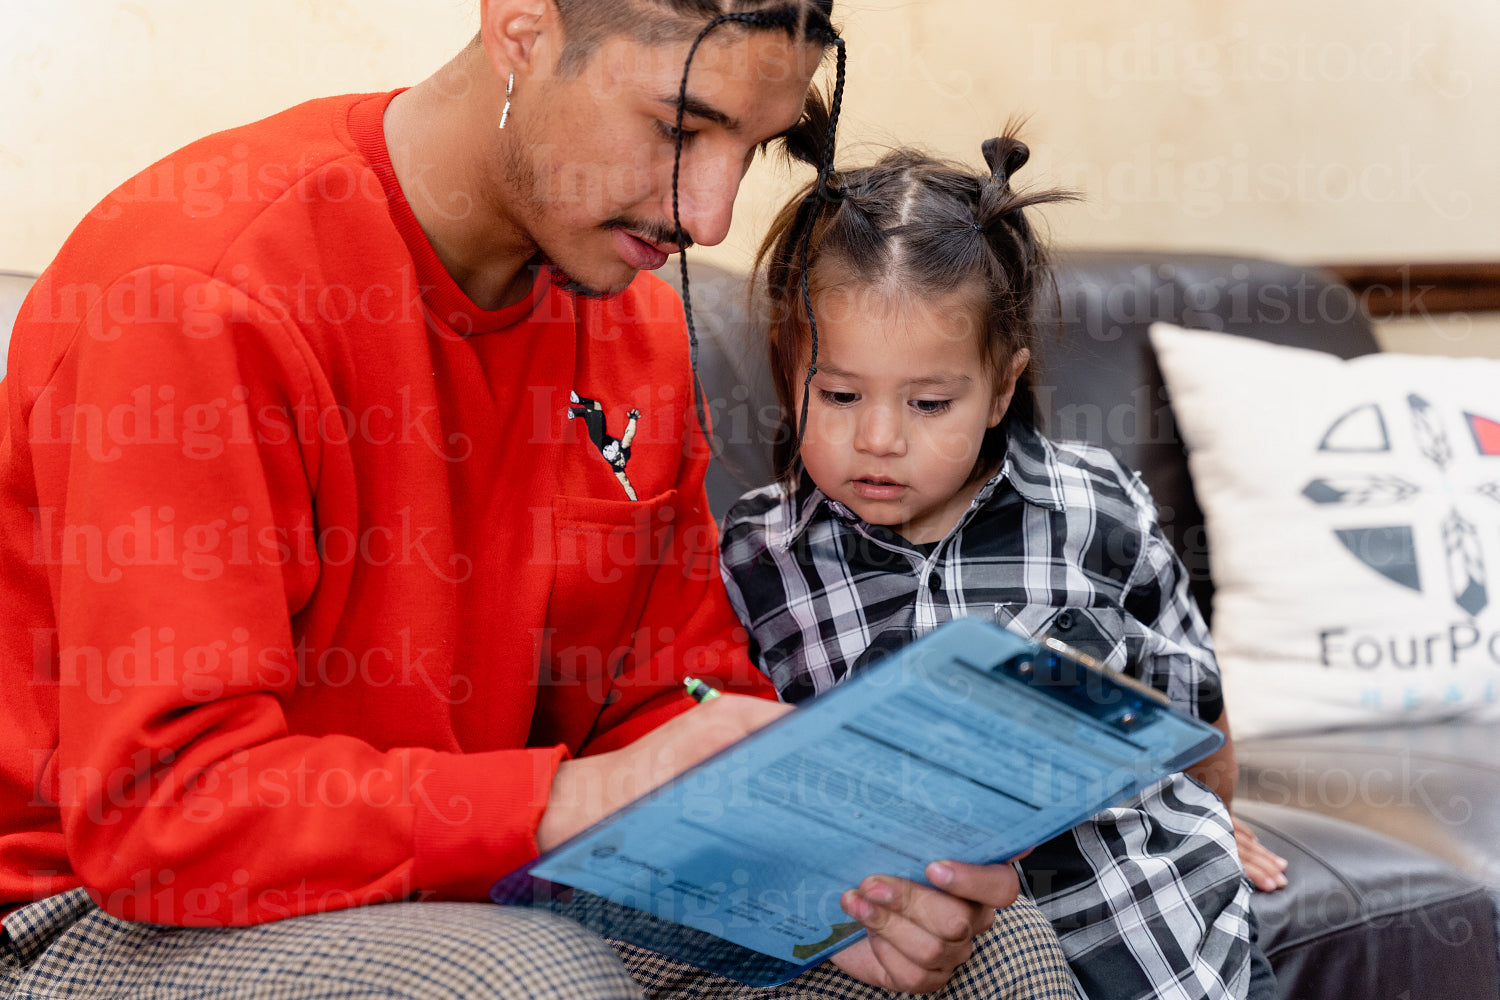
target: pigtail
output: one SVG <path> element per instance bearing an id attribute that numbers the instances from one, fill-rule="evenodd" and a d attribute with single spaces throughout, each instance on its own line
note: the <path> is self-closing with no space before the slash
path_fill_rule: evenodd
<path id="1" fill-rule="evenodd" d="M 1030 160 L 1029 148 L 1008 131 L 1005 135 L 985 140 L 980 149 L 991 174 L 981 189 L 978 214 L 982 216 L 994 216 L 1004 211 L 1006 201 L 1011 193 L 1011 178 Z"/>
<path id="2" fill-rule="evenodd" d="M 986 140 L 980 148 L 989 172 L 981 187 L 975 213 L 976 224 L 996 262 L 992 284 L 992 313 L 997 330 L 1003 331 L 1008 352 L 1031 347 L 1034 339 L 1034 313 L 1039 290 L 1047 284 L 1047 255 L 1025 210 L 1035 205 L 1078 199 L 1073 192 L 1057 190 L 1017 193 L 1012 182 L 1015 175 L 1030 159 L 1030 149 L 1014 135 L 1016 127 L 1013 123 L 1003 135 Z M 1039 427 L 1041 416 L 1034 388 L 1035 351 L 1031 351 L 1034 362 L 1019 376 L 1007 418 L 996 431 L 1000 432 L 998 446 L 1003 449 L 1003 431 L 1015 418 Z"/>

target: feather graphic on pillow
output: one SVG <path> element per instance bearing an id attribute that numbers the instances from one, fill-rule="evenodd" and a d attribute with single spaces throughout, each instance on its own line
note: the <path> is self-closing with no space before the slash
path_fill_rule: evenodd
<path id="1" fill-rule="evenodd" d="M 1443 520 L 1442 531 L 1450 583 L 1456 603 L 1472 616 L 1478 615 L 1488 604 L 1487 589 L 1481 544 L 1478 532 L 1474 525 L 1453 509 Z"/>
<path id="2" fill-rule="evenodd" d="M 1423 456 L 1438 466 L 1439 470 L 1446 472 L 1453 459 L 1453 453 L 1447 435 L 1430 403 L 1416 394 L 1409 394 L 1407 400 L 1413 416 L 1413 428 L 1417 445 Z"/>
<path id="3" fill-rule="evenodd" d="M 1441 529 L 1448 579 L 1456 604 L 1471 616 L 1476 615 L 1488 605 L 1487 580 L 1481 541 L 1476 526 L 1460 514 L 1455 506 L 1443 519 Z M 1412 414 L 1414 435 L 1421 454 L 1445 473 L 1453 460 L 1453 451 L 1447 435 L 1431 404 L 1421 396 L 1412 393 L 1406 397 Z"/>
<path id="4" fill-rule="evenodd" d="M 1350 474 L 1338 477 L 1322 477 L 1311 480 L 1303 489 L 1303 495 L 1317 504 L 1343 504 L 1363 506 L 1397 504 L 1409 499 L 1420 492 L 1420 487 L 1399 476 L 1373 474 L 1367 475 Z"/>

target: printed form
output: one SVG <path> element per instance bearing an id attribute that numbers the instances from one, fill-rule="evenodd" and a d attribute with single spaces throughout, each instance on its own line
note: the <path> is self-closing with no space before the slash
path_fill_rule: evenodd
<path id="1" fill-rule="evenodd" d="M 496 898 L 516 894 L 518 875 L 571 888 L 703 933 L 682 944 L 659 928 L 636 942 L 727 974 L 744 973 L 742 947 L 794 972 L 818 963 L 863 932 L 839 907 L 840 896 L 872 873 L 922 880 L 926 864 L 942 858 L 984 863 L 1009 859 L 1178 769 L 1185 755 L 1203 756 L 1216 747 L 1217 731 L 1168 709 L 1143 693 L 1092 674 L 1083 685 L 1078 665 L 988 624 L 969 621 L 952 624 L 695 768 L 497 885 Z M 596 930 L 632 941 L 640 936 L 633 917 L 618 914 Z"/>

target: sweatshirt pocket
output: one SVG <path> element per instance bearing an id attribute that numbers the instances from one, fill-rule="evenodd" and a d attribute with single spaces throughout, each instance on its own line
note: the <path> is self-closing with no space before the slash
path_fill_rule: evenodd
<path id="1" fill-rule="evenodd" d="M 659 565 L 671 548 L 676 519 L 676 490 L 638 501 L 558 496 L 553 501 L 553 532 L 554 581 L 547 608 L 545 637 L 539 668 L 539 682 L 543 688 L 568 689 L 561 692 L 564 699 L 583 698 L 600 710 L 609 703 L 611 686 L 621 663 L 637 643 L 637 633 Z M 582 718 L 578 720 L 581 731 L 545 734 L 547 739 L 575 746 L 589 731 Z"/>

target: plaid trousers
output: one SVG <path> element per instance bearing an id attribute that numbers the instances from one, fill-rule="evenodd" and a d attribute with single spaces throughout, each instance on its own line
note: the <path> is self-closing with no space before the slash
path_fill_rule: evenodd
<path id="1" fill-rule="evenodd" d="M 824 965 L 779 988 L 750 988 L 628 945 L 608 943 L 575 923 L 546 912 L 470 903 L 400 903 L 317 914 L 247 927 L 184 928 L 124 922 L 101 912 L 81 888 L 36 902 L 8 916 L 0 943 L 0 997 L 34 1000 L 356 1000 L 448 1000 L 455 997 L 542 998 L 549 1000 L 601 1000 L 680 997 L 707 1000 L 887 1000 L 893 995 L 862 984 Z M 1054 931 L 1029 900 L 1023 898 L 1002 913 L 994 929 L 976 941 L 976 953 L 938 996 L 947 1000 L 1011 999 L 1071 1000 L 1076 994 Z"/>

